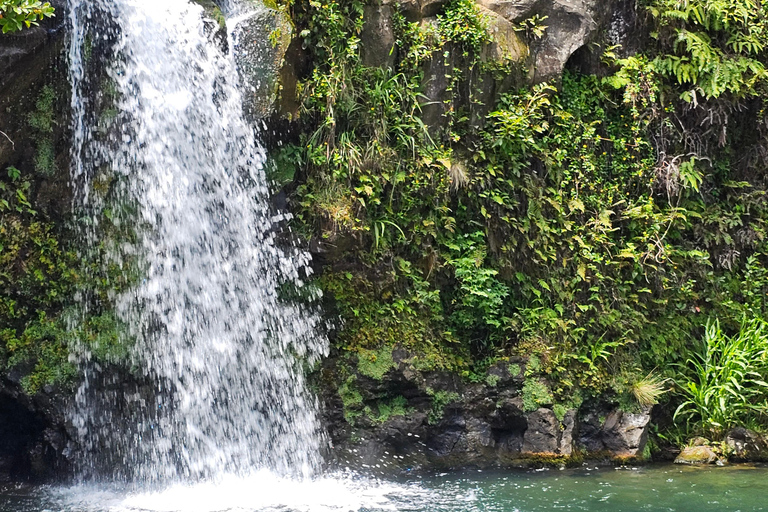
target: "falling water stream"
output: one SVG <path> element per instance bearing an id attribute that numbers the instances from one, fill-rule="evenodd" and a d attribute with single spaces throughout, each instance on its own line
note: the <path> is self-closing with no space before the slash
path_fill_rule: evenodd
<path id="1" fill-rule="evenodd" d="M 306 392 L 300 364 L 313 362 L 327 349 L 314 313 L 279 299 L 277 291 L 287 286 L 299 287 L 309 271 L 307 254 L 276 241 L 283 216 L 270 211 L 263 168 L 264 151 L 244 115 L 235 62 L 197 4 L 184 0 L 76 0 L 72 5 L 71 78 L 74 119 L 73 174 L 78 208 L 91 220 L 82 231 L 86 249 L 102 243 L 104 263 L 139 275 L 134 284 L 114 296 L 118 315 L 135 344 L 131 362 L 155 383 L 155 388 L 104 401 L 96 373 L 80 388 L 74 421 L 88 450 L 86 463 L 103 458 L 114 474 L 144 481 L 168 482 L 244 474 L 261 469 L 296 477 L 310 477 L 319 467 L 320 437 L 311 397 Z M 92 61 L 100 54 L 102 70 Z"/>

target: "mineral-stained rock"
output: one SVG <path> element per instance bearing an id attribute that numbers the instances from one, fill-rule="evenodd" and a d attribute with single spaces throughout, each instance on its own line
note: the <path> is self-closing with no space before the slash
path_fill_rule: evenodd
<path id="1" fill-rule="evenodd" d="M 650 411 L 634 414 L 616 410 L 607 417 L 603 426 L 603 443 L 608 450 L 621 457 L 636 457 L 642 455 L 648 436 L 648 428 L 651 416 Z"/>
<path id="2" fill-rule="evenodd" d="M 717 461 L 718 457 L 715 453 L 709 446 L 704 445 L 702 446 L 690 446 L 683 449 L 683 450 L 673 462 L 677 464 L 710 464 Z"/>

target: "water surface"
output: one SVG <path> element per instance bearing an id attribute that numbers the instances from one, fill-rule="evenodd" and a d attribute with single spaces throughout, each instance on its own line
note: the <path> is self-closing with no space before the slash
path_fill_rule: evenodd
<path id="1" fill-rule="evenodd" d="M 264 470 L 245 477 L 224 477 L 214 482 L 173 486 L 154 491 L 133 491 L 123 488 L 89 485 L 69 487 L 23 487 L 7 488 L 0 492 L 0 510 L 7 512 L 367 512 L 394 511 L 427 512 L 503 512 L 576 511 L 605 512 L 660 511 L 683 512 L 735 511 L 748 512 L 768 510 L 768 466 L 688 467 L 662 465 L 637 468 L 589 468 L 530 471 L 471 471 L 394 479 L 379 479 L 346 473 L 302 482 L 279 478 Z"/>

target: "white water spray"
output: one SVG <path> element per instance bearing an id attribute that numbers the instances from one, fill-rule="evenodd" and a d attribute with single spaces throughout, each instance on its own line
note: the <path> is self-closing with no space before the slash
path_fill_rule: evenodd
<path id="1" fill-rule="evenodd" d="M 283 217 L 270 212 L 263 169 L 264 152 L 243 116 L 236 68 L 231 55 L 224 51 L 203 19 L 203 8 L 186 0 L 74 0 L 71 9 L 72 39 L 70 50 L 74 138 L 72 174 L 79 209 L 86 214 L 88 228 L 83 230 L 86 248 L 104 244 L 102 263 L 138 275 L 133 284 L 115 296 L 116 310 L 136 343 L 132 356 L 134 366 L 156 386 L 127 396 L 121 383 L 107 395 L 88 378 L 78 394 L 78 409 L 74 421 L 93 458 L 107 453 L 117 475 L 129 475 L 144 481 L 192 480 L 266 469 L 281 474 L 308 476 L 318 468 L 320 443 L 313 401 L 307 394 L 300 363 L 313 363 L 327 348 L 315 314 L 278 298 L 280 287 L 297 287 L 309 271 L 307 253 L 277 246 L 276 234 Z"/>

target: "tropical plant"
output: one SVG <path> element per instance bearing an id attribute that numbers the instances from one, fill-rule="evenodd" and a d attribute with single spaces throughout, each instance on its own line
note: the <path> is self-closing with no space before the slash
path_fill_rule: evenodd
<path id="1" fill-rule="evenodd" d="M 54 16 L 54 9 L 49 2 L 43 2 L 39 0 L 0 0 L 0 27 L 3 33 L 9 33 L 19 31 L 25 28 L 38 24 L 38 21 Z"/>
<path id="2" fill-rule="evenodd" d="M 683 370 L 684 377 L 677 380 L 678 393 L 684 398 L 673 415 L 675 419 L 692 423 L 702 431 L 719 436 L 732 427 L 751 424 L 768 416 L 768 324 L 762 318 L 745 318 L 738 333 L 728 337 L 721 329 L 719 321 L 709 322 L 706 327 L 702 350 L 688 359 Z"/>
<path id="3" fill-rule="evenodd" d="M 649 407 L 658 403 L 660 396 L 667 392 L 666 385 L 667 379 L 662 378 L 653 372 L 650 372 L 644 377 L 633 383 L 630 389 L 633 395 L 641 407 Z"/>

